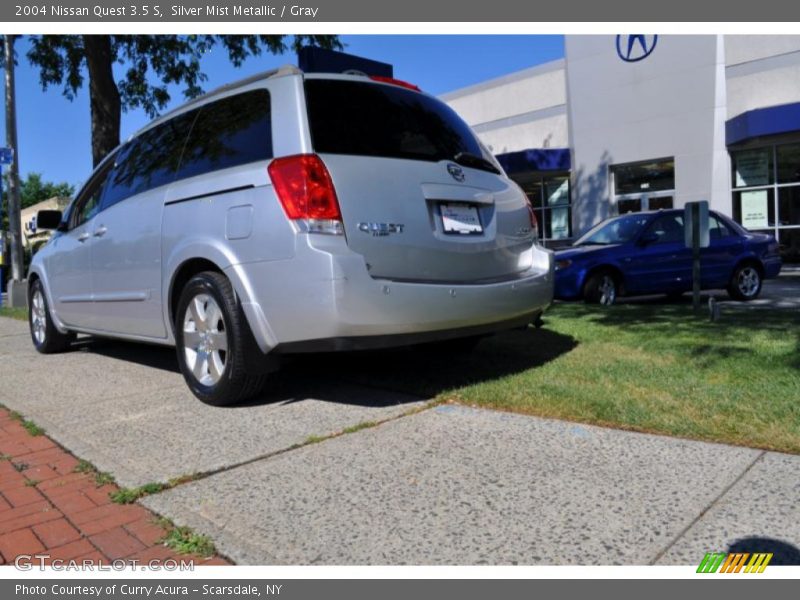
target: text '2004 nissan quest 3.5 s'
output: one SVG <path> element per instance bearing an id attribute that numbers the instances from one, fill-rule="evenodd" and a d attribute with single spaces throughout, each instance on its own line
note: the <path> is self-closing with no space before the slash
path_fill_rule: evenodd
<path id="1" fill-rule="evenodd" d="M 553 292 L 553 254 L 536 244 L 536 223 L 525 195 L 505 174 L 467 125 L 445 104 L 403 81 L 355 75 L 306 74 L 291 66 L 213 91 L 154 121 L 110 154 L 95 171 L 64 214 L 45 210 L 38 214 L 38 227 L 57 229 L 49 242 L 35 255 L 29 272 L 30 325 L 33 342 L 40 353 L 63 351 L 77 332 L 176 346 L 180 368 L 193 394 L 209 404 L 229 404 L 258 393 L 277 355 L 299 352 L 374 348 L 480 336 L 529 324 L 550 304 Z"/>

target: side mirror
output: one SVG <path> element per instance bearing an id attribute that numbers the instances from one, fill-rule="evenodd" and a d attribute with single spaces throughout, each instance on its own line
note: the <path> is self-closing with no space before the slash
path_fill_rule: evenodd
<path id="1" fill-rule="evenodd" d="M 657 234 L 650 232 L 652 233 L 647 233 L 642 236 L 639 240 L 639 245 L 646 246 L 654 243 L 659 240 L 659 236 Z"/>
<path id="2" fill-rule="evenodd" d="M 58 210 L 41 210 L 37 212 L 36 219 L 36 225 L 38 229 L 42 229 L 53 230 L 58 229 L 62 219 L 62 212 Z"/>

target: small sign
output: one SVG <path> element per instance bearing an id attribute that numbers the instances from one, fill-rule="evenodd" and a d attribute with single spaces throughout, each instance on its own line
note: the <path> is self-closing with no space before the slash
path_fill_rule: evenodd
<path id="1" fill-rule="evenodd" d="M 736 187 L 745 187 L 750 186 L 765 185 L 769 183 L 769 151 L 764 149 L 755 149 L 736 153 L 735 158 Z"/>
<path id="2" fill-rule="evenodd" d="M 757 190 L 755 191 L 741 192 L 741 225 L 747 229 L 760 229 L 768 227 L 768 190 Z"/>
<path id="3" fill-rule="evenodd" d="M 685 246 L 689 248 L 693 247 L 693 227 L 695 215 L 693 207 L 698 206 L 699 227 L 698 231 L 699 233 L 698 242 L 700 248 L 705 248 L 710 246 L 708 201 L 699 201 L 685 203 L 684 214 Z"/>
<path id="4" fill-rule="evenodd" d="M 12 148 L 6 147 L 0 147 L 0 165 L 10 165 L 13 161 L 14 156 L 14 152 Z"/>

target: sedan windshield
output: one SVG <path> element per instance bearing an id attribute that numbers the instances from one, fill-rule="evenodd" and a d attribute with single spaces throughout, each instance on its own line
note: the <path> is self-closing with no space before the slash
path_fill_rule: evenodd
<path id="1" fill-rule="evenodd" d="M 634 239 L 639 234 L 649 221 L 649 215 L 643 214 L 628 214 L 605 221 L 597 225 L 577 240 L 574 244 L 575 246 L 592 245 L 605 245 L 620 244 L 628 242 Z"/>

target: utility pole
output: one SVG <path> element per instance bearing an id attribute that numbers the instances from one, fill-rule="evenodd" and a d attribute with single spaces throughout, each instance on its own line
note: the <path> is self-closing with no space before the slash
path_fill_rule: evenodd
<path id="1" fill-rule="evenodd" d="M 26 302 L 26 294 L 24 286 L 19 284 L 25 277 L 23 255 L 21 221 L 19 168 L 19 155 L 17 139 L 14 64 L 14 44 L 16 36 L 12 35 L 4 35 L 5 73 L 6 146 L 13 149 L 14 157 L 9 169 L 8 188 L 8 216 L 9 220 L 11 281 L 9 285 L 9 303 L 13 306 L 24 306 Z"/>

